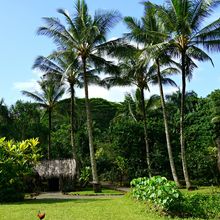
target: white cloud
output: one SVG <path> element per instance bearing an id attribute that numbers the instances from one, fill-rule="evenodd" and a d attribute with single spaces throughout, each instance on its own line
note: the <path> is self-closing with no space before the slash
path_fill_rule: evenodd
<path id="1" fill-rule="evenodd" d="M 111 101 L 120 102 L 124 100 L 124 97 L 126 93 L 130 93 L 136 88 L 132 87 L 114 87 L 110 89 L 109 90 L 102 87 L 96 86 L 89 86 L 89 97 L 92 98 L 102 98 Z M 84 93 L 84 89 L 77 89 L 76 92 L 76 96 L 80 98 L 84 98 L 85 97 Z"/>
<path id="2" fill-rule="evenodd" d="M 150 92 L 146 91 L 145 92 L 145 98 L 150 98 L 150 96 L 155 95 L 155 94 L 160 95 L 159 87 L 157 86 L 151 86 L 150 88 Z M 179 90 L 178 89 L 177 87 L 165 86 L 167 87 L 163 87 L 164 93 L 164 95 L 172 94 L 173 93 Z"/>
<path id="3" fill-rule="evenodd" d="M 127 87 L 114 87 L 108 90 L 104 88 L 96 86 L 90 86 L 89 89 L 89 97 L 92 98 L 102 98 L 107 100 L 116 102 L 120 102 L 124 101 L 124 98 L 127 92 L 132 94 L 135 92 L 136 88 L 135 86 Z M 151 87 L 150 88 L 150 92 L 145 90 L 145 97 L 147 100 L 151 96 L 155 94 L 159 95 L 160 94 L 158 86 L 153 86 Z M 167 96 L 167 94 L 171 94 L 174 92 L 178 91 L 178 88 L 168 86 L 164 88 L 164 92 Z M 80 98 L 84 98 L 84 89 L 77 89 L 76 92 L 76 96 Z"/>
<path id="4" fill-rule="evenodd" d="M 132 94 L 135 92 L 136 88 L 135 86 L 118 87 L 118 86 L 112 88 L 108 90 L 102 87 L 101 87 L 93 85 L 89 86 L 89 97 L 92 98 L 102 98 L 107 100 L 116 102 L 120 102 L 124 101 L 124 98 L 127 92 Z M 39 80 L 42 75 L 42 72 L 34 70 L 32 73 L 32 79 L 22 82 L 15 82 L 12 87 L 16 90 L 20 91 L 24 90 L 28 91 L 35 92 L 35 91 L 40 92 L 40 87 L 37 81 L 38 80 Z M 146 99 L 150 97 L 151 95 L 158 94 L 159 96 L 159 91 L 158 86 L 151 86 L 150 89 L 150 93 L 149 91 L 145 91 L 145 97 Z M 166 94 L 170 94 L 177 91 L 179 89 L 174 87 L 169 86 L 165 86 L 167 87 L 164 87 L 164 93 Z M 80 98 L 84 98 L 85 97 L 84 92 L 84 88 L 82 89 L 76 89 L 76 96 Z M 68 98 L 70 97 L 69 93 L 65 93 L 63 97 L 63 99 Z M 104 76 L 104 74 L 101 74 L 102 79 Z"/>
<path id="5" fill-rule="evenodd" d="M 110 101 L 120 102 L 124 100 L 124 96 L 127 92 L 131 92 L 133 87 L 115 87 L 108 90 L 104 88 L 97 86 L 89 86 L 89 97 L 92 98 L 101 98 L 106 99 Z M 84 97 L 84 89 L 77 89 L 76 92 L 76 96 L 82 98 Z"/>
<path id="6" fill-rule="evenodd" d="M 18 90 L 22 91 L 20 90 L 34 91 L 38 91 L 40 90 L 40 86 L 39 85 L 35 79 L 31 79 L 31 80 L 24 82 L 15 82 L 13 85 L 14 89 Z"/>
<path id="7" fill-rule="evenodd" d="M 21 91 L 21 90 L 25 90 L 33 92 L 36 91 L 40 91 L 40 87 L 37 81 L 41 79 L 39 78 L 44 74 L 41 71 L 37 70 L 33 70 L 32 73 L 32 78 L 27 81 L 19 82 L 14 82 L 13 85 L 13 89 Z"/>
<path id="8" fill-rule="evenodd" d="M 43 72 L 39 71 L 41 70 L 34 69 L 32 72 L 35 77 L 36 79 L 36 77 L 39 78 L 43 76 Z"/>

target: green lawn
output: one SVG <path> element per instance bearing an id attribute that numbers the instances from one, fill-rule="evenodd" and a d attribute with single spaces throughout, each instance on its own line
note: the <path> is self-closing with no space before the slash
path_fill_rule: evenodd
<path id="1" fill-rule="evenodd" d="M 138 202 L 132 200 L 126 196 L 120 198 L 107 198 L 87 199 L 65 200 L 33 200 L 20 203 L 6 204 L 0 205 L 0 220 L 31 220 L 37 219 L 36 214 L 37 216 L 38 211 L 46 212 L 45 220 L 164 220 L 169 218 L 165 217 L 161 217 L 156 213 L 154 213 L 146 207 L 146 204 Z"/>
<path id="2" fill-rule="evenodd" d="M 146 204 L 142 202 L 137 202 L 126 195 L 119 198 L 118 197 L 112 198 L 113 197 L 94 198 L 88 197 L 88 199 L 58 200 L 49 199 L 45 200 L 26 200 L 25 202 L 19 203 L 4 204 L 0 205 L 0 220 L 33 220 L 38 218 L 36 216 L 39 210 L 46 213 L 45 220 L 112 220 L 167 220 L 171 218 L 163 216 L 159 216 L 159 214 L 152 211 Z M 220 189 L 215 187 L 203 187 L 197 190 L 190 192 L 184 191 L 183 189 L 184 193 L 189 193 L 212 194 L 217 195 L 220 193 Z M 181 219 L 179 218 L 172 218 L 174 220 Z M 192 219 L 195 220 L 196 218 Z"/>
<path id="3" fill-rule="evenodd" d="M 208 195 L 216 194 L 220 194 L 220 187 L 212 186 L 208 186 L 204 187 L 199 187 L 198 190 L 189 191 L 185 189 L 182 189 L 180 190 L 184 193 L 191 194 L 196 194 L 196 193 Z"/>
<path id="4" fill-rule="evenodd" d="M 0 206 L 0 220 L 26 220 L 37 219 L 36 214 L 37 216 L 38 210 L 46 213 L 45 220 L 81 220 L 100 220 L 102 219 L 127 220 L 141 219 L 139 220 L 153 219 L 153 216 L 146 212 L 145 205 L 138 203 L 136 203 L 131 200 L 127 198 L 106 198 L 100 199 L 88 199 L 66 200 L 37 200 L 27 201 L 23 203 L 5 204 Z"/>

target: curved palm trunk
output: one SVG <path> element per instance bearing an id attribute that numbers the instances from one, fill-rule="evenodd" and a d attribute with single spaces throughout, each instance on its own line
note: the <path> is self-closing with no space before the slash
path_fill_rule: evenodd
<path id="1" fill-rule="evenodd" d="M 51 110 L 49 107 L 48 112 L 48 124 L 49 128 L 48 139 L 48 160 L 52 159 L 51 158 L 51 154 L 50 156 L 51 152 L 51 129 L 52 125 L 51 127 L 52 121 L 51 119 L 52 115 L 51 117 L 52 113 L 51 115 Z"/>
<path id="2" fill-rule="evenodd" d="M 74 86 L 71 82 L 70 84 L 71 100 L 71 139 L 72 155 L 74 160 L 75 158 L 76 166 L 76 176 L 78 180 L 79 178 L 79 171 L 77 155 L 76 151 L 75 138 L 75 123 L 74 119 L 75 113 L 75 101 L 74 103 L 75 95 Z"/>
<path id="3" fill-rule="evenodd" d="M 100 192 L 101 190 L 100 184 L 98 179 L 96 162 L 95 157 L 93 140 L 92 127 L 92 122 L 90 106 L 89 99 L 88 88 L 88 84 L 86 72 L 86 61 L 87 60 L 83 59 L 83 72 L 84 82 L 85 96 L 85 100 L 87 119 L 87 125 L 89 140 L 89 144 L 90 156 L 92 172 L 93 180 L 93 186 L 94 192 Z"/>
<path id="4" fill-rule="evenodd" d="M 141 101 L 143 114 L 143 118 L 144 132 L 145 145 L 146 149 L 146 157 L 148 169 L 149 178 L 150 177 L 152 176 L 151 169 L 150 159 L 149 146 L 147 131 L 146 115 L 145 105 L 144 90 L 143 88 L 140 88 L 141 92 Z"/>
<path id="5" fill-rule="evenodd" d="M 185 145 L 184 128 L 185 108 L 185 101 L 186 83 L 186 78 L 185 61 L 185 52 L 182 52 L 182 88 L 181 101 L 180 118 L 180 137 L 181 153 L 181 157 L 183 169 L 184 178 L 186 183 L 186 187 L 189 188 L 191 187 L 191 183 L 190 182 L 188 173 L 187 164 L 185 153 Z"/>
<path id="6" fill-rule="evenodd" d="M 169 131 L 167 115 L 166 109 L 164 96 L 162 83 L 161 76 L 159 60 L 156 60 L 157 66 L 157 75 L 159 87 L 160 92 L 160 96 L 162 108 L 164 121 L 165 131 L 167 146 L 168 153 L 171 170 L 173 178 L 177 186 L 180 187 L 180 185 L 176 171 L 176 170 L 173 157 L 171 144 Z"/>

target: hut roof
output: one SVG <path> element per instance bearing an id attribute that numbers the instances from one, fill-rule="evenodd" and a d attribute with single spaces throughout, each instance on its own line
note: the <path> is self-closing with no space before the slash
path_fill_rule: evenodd
<path id="1" fill-rule="evenodd" d="M 76 172 L 76 163 L 74 159 L 65 159 L 63 160 L 45 160 L 36 165 L 35 169 L 41 178 L 42 177 L 48 178 L 53 177 L 58 177 L 63 176 L 74 177 L 74 176 Z"/>

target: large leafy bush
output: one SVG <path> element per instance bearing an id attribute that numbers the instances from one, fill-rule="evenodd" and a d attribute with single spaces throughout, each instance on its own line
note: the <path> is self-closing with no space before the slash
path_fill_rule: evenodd
<path id="1" fill-rule="evenodd" d="M 5 141 L 5 138 L 1 138 L 0 141 L 0 202 L 7 201 L 16 201 L 22 199 L 24 196 L 23 192 L 24 188 L 23 177 L 28 175 L 32 173 L 33 167 L 36 163 L 40 157 L 39 150 L 37 146 L 38 142 L 38 139 L 31 139 L 20 142 L 16 142 L 12 140 L 10 141 Z"/>
<path id="2" fill-rule="evenodd" d="M 187 217 L 204 218 L 206 219 L 219 217 L 220 205 L 220 195 L 212 195 L 194 194 L 196 193 L 190 194 L 189 193 L 183 194 L 181 193 L 173 181 L 169 181 L 164 177 L 159 176 L 155 176 L 151 178 L 146 177 L 134 179 L 131 182 L 133 198 L 134 197 L 139 200 L 149 201 L 150 202 L 172 216 Z"/>
<path id="3" fill-rule="evenodd" d="M 181 192 L 178 189 L 175 183 L 172 181 L 167 180 L 165 177 L 157 176 L 150 178 L 145 177 L 141 178 L 133 179 L 131 182 L 133 197 L 134 197 L 140 200 L 145 200 L 150 201 L 155 205 L 159 206 L 164 209 L 167 210 L 172 210 L 179 203 L 182 196 Z"/>

